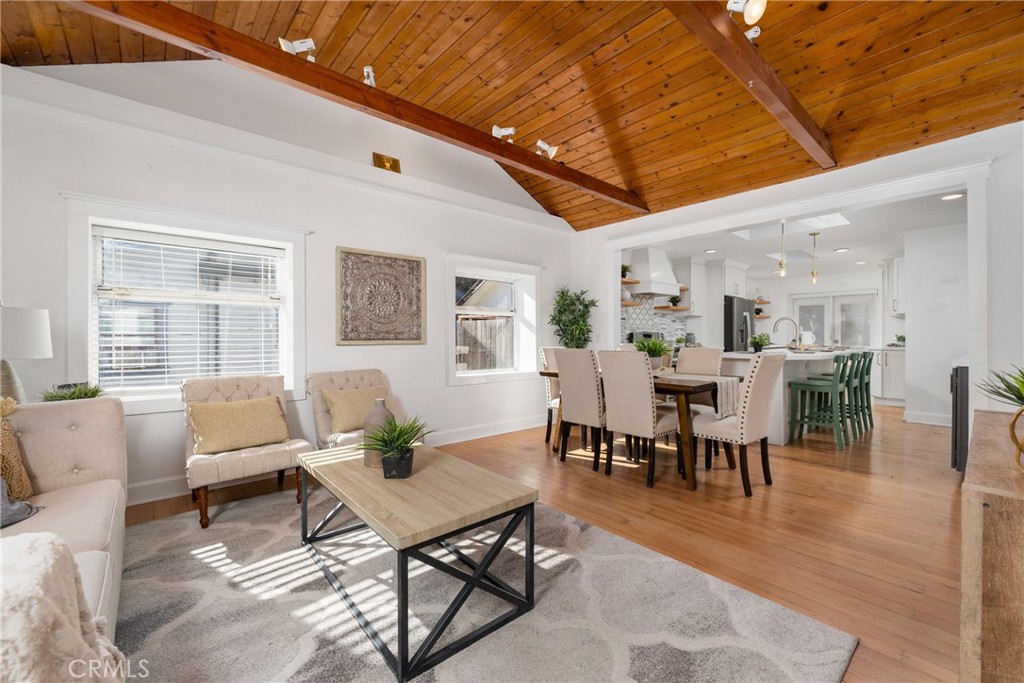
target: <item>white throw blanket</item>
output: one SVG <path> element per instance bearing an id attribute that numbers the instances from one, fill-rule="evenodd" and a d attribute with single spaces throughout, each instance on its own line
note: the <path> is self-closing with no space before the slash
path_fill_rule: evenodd
<path id="1" fill-rule="evenodd" d="M 49 683 L 68 681 L 111 682 L 124 680 L 127 668 L 124 656 L 104 635 L 105 619 L 94 619 L 86 603 L 77 565 L 72 552 L 60 537 L 51 533 L 25 533 L 2 539 L 2 608 L 3 626 L 0 641 L 0 665 L 3 681 L 19 681 Z"/>
<path id="2" fill-rule="evenodd" d="M 723 419 L 736 413 L 737 403 L 739 396 L 740 381 L 738 377 L 728 376 L 717 376 L 673 373 L 663 375 L 703 381 L 714 381 L 718 386 L 716 415 L 718 419 Z"/>

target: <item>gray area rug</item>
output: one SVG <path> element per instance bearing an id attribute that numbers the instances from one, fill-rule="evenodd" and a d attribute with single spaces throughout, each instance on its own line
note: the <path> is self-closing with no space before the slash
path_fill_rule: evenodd
<path id="1" fill-rule="evenodd" d="M 416 681 L 841 681 L 858 641 L 854 637 L 538 503 L 535 523 L 536 607 L 531 611 L 419 677 Z M 211 508 L 211 527 L 201 530 L 194 512 L 128 528 L 116 643 L 137 666 L 144 659 L 149 682 L 394 681 L 390 671 L 299 542 L 299 509 L 290 490 Z M 394 651 L 394 553 L 369 530 L 324 543 L 320 550 Z M 445 575 L 414 561 L 410 567 L 410 648 L 416 646 L 461 585 Z M 503 610 L 488 594 L 476 590 L 441 643 L 447 642 Z M 515 587 L 522 587 L 521 537 L 517 532 L 495 573 Z M 334 500 L 321 488 L 311 492 L 311 522 L 326 514 Z M 458 545 L 477 558 L 494 529 L 480 529 Z"/>

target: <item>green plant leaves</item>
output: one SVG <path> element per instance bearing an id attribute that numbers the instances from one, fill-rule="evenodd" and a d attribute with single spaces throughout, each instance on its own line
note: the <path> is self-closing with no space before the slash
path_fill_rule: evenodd
<path id="1" fill-rule="evenodd" d="M 388 416 L 383 424 L 372 432 L 364 435 L 364 443 L 360 445 L 366 449 L 378 451 L 384 455 L 403 452 L 419 444 L 419 440 L 435 430 L 427 430 L 424 422 L 417 417 L 401 422 L 397 421 L 393 416 Z"/>
<path id="2" fill-rule="evenodd" d="M 662 357 L 671 353 L 672 349 L 667 343 L 660 339 L 649 338 L 642 338 L 635 341 L 634 345 L 638 351 L 646 353 L 651 357 L 656 358 Z"/>
<path id="3" fill-rule="evenodd" d="M 997 371 L 991 371 L 990 378 L 978 383 L 978 387 L 983 391 L 999 401 L 1013 405 L 1024 405 L 1024 370 L 1014 365 L 1015 372 L 1002 373 Z"/>
<path id="4" fill-rule="evenodd" d="M 585 348 L 591 340 L 592 330 L 590 323 L 591 310 L 598 305 L 597 299 L 587 298 L 587 290 L 581 290 L 573 292 L 563 287 L 556 292 L 552 313 L 547 322 L 555 328 L 555 333 L 563 346 L 567 348 Z"/>

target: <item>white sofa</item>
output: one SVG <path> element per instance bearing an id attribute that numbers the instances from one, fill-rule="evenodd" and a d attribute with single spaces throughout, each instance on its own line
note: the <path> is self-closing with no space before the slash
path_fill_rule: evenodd
<path id="1" fill-rule="evenodd" d="M 107 618 L 107 637 L 114 640 L 124 552 L 127 467 L 124 410 L 119 398 L 98 398 L 25 405 L 7 418 L 19 443 L 23 461 L 35 492 L 29 502 L 43 508 L 36 515 L 1 530 L 3 538 L 34 532 L 52 532 L 63 538 L 72 550 L 81 575 L 86 601 L 94 616 Z"/>

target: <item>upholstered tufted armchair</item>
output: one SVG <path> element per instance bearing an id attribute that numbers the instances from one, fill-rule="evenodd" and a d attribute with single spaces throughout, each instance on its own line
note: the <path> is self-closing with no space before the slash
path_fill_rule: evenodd
<path id="1" fill-rule="evenodd" d="M 363 431 L 361 427 L 339 432 L 332 430 L 332 416 L 323 391 L 332 389 L 344 392 L 350 390 L 360 390 L 380 386 L 388 407 L 400 420 L 401 416 L 393 403 L 386 376 L 380 369 L 356 369 L 358 370 L 319 372 L 306 375 L 306 392 L 311 396 L 314 422 L 318 447 L 322 449 L 363 443 Z"/>
<path id="2" fill-rule="evenodd" d="M 193 498 L 199 505 L 201 528 L 208 528 L 208 486 L 245 477 L 277 472 L 279 488 L 283 486 L 285 470 L 294 468 L 296 473 L 297 502 L 302 502 L 297 455 L 315 450 L 308 441 L 291 437 L 286 418 L 283 375 L 252 375 L 186 379 L 182 382 L 181 396 L 186 405 L 186 473 L 188 485 L 193 490 Z M 219 445 L 231 442 L 224 433 L 233 430 L 237 438 L 248 439 L 248 443 L 240 448 L 219 450 Z M 234 402 L 242 411 L 221 405 L 213 412 L 203 408 L 207 423 L 197 422 L 199 408 L 213 404 L 229 404 Z M 257 404 L 262 413 L 246 413 L 244 407 Z M 267 422 L 278 425 L 276 433 L 266 431 Z M 277 401 L 254 401 L 273 397 Z M 200 432 L 194 428 L 200 424 L 204 424 Z M 260 439 L 260 433 L 269 435 Z"/>

